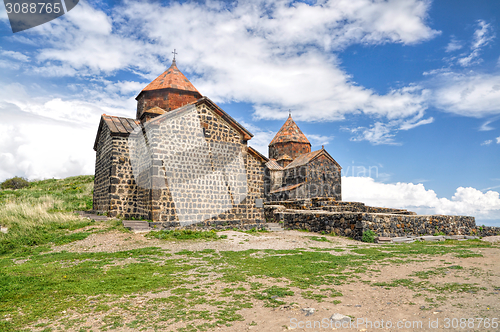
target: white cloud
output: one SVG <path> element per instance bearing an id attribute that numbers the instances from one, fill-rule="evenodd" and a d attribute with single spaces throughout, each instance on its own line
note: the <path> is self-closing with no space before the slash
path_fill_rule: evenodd
<path id="1" fill-rule="evenodd" d="M 422 91 L 414 87 L 395 90 L 381 96 L 350 81 L 349 75 L 339 68 L 339 59 L 327 51 L 339 51 L 352 44 L 366 44 L 395 43 L 412 44 L 432 38 L 439 33 L 425 25 L 430 2 L 414 0 L 385 1 L 353 0 L 339 0 L 314 4 L 264 1 L 243 1 L 229 4 L 224 2 L 211 1 L 204 3 L 173 3 L 167 7 L 160 4 L 128 1 L 107 15 L 84 2 L 59 19 L 32 29 L 47 47 L 40 49 L 37 59 L 44 64 L 34 71 L 47 76 L 83 76 L 101 73 L 110 74 L 119 70 L 128 70 L 151 80 L 164 70 L 173 47 L 179 51 L 178 63 L 184 72 L 194 74 L 193 82 L 201 92 L 216 101 L 240 101 L 254 103 L 256 118 L 286 118 L 286 112 L 268 113 L 269 109 L 293 109 L 298 120 L 313 121 L 342 119 L 345 114 L 363 111 L 371 115 L 382 115 L 391 118 L 409 116 L 422 109 Z"/>
<path id="2" fill-rule="evenodd" d="M 455 193 L 450 199 L 444 198 L 439 198 L 433 190 L 426 189 L 423 184 L 403 183 L 387 184 L 376 182 L 372 178 L 366 177 L 342 177 L 342 191 L 343 200 L 348 201 L 360 201 L 368 205 L 384 207 L 404 208 L 421 213 L 434 214 L 465 215 L 470 215 L 483 220 L 488 220 L 499 219 L 500 211 L 500 202 L 499 193 L 494 191 L 488 191 L 484 193 L 474 188 L 466 187 L 468 188 L 461 187 L 457 188 Z"/>
<path id="3" fill-rule="evenodd" d="M 0 54 L 3 56 L 10 57 L 10 58 L 23 62 L 28 62 L 30 58 L 22 53 L 14 51 L 4 51 L 4 50 L 0 52 Z"/>
<path id="4" fill-rule="evenodd" d="M 434 118 L 432 117 L 429 118 L 416 121 L 413 119 L 405 121 L 401 124 L 399 129 L 402 130 L 408 130 L 422 125 L 429 124 L 434 122 Z"/>
<path id="5" fill-rule="evenodd" d="M 496 143 L 499 144 L 500 144 L 500 137 L 497 137 L 496 139 Z"/>
<path id="6" fill-rule="evenodd" d="M 478 20 L 478 28 L 474 33 L 474 34 L 470 49 L 471 49 L 471 53 L 467 56 L 458 59 L 458 64 L 464 67 L 470 66 L 474 64 L 478 63 L 482 61 L 479 57 L 482 48 L 487 45 L 495 38 L 495 34 L 493 33 L 491 25 L 487 23 L 483 20 Z"/>
<path id="7" fill-rule="evenodd" d="M 109 85 L 114 92 L 92 90 L 92 86 L 78 87 L 80 99 L 53 97 L 33 97 L 33 89 L 40 90 L 36 85 L 31 90 L 18 83 L 6 85 L 0 85 L 0 116 L 2 120 L 0 127 L 0 180 L 15 176 L 24 176 L 31 179 L 40 178 L 63 177 L 82 174 L 92 174 L 94 170 L 95 155 L 92 149 L 101 114 L 105 113 L 130 117 L 135 115 L 135 102 L 133 98 L 121 97 L 117 91 L 121 92 L 128 89 L 129 82 L 118 82 L 117 86 Z"/>
<path id="8" fill-rule="evenodd" d="M 378 122 L 368 128 L 361 127 L 346 129 L 357 135 L 351 138 L 352 141 L 368 141 L 375 145 L 385 144 L 392 145 L 401 145 L 401 143 L 394 140 L 396 133 L 400 130 L 408 130 L 416 127 L 434 122 L 434 118 L 432 117 L 423 120 L 424 113 L 422 109 L 420 112 L 411 118 L 407 119 L 399 119 L 390 121 L 386 123 Z"/>
<path id="9" fill-rule="evenodd" d="M 111 74 L 119 70 L 137 70 L 148 73 L 153 72 L 161 73 L 165 68 L 158 60 L 158 56 L 164 60 L 159 49 L 154 50 L 154 45 L 143 40 L 138 36 L 121 31 L 119 24 L 113 25 L 113 16 L 107 16 L 104 12 L 91 7 L 88 2 L 80 2 L 72 11 L 57 19 L 29 30 L 33 40 L 37 39 L 38 43 L 46 46 L 39 49 L 37 59 L 42 65 L 35 70 L 41 74 L 52 76 L 86 76 L 100 74 Z"/>
<path id="10" fill-rule="evenodd" d="M 375 145 L 385 144 L 392 145 L 400 145 L 400 143 L 395 142 L 394 139 L 395 135 L 392 123 L 386 124 L 379 122 L 377 122 L 369 128 L 361 127 L 351 129 L 351 132 L 357 134 L 357 136 L 351 138 L 352 141 L 368 141 Z"/>
<path id="11" fill-rule="evenodd" d="M 492 127 L 491 128 L 490 124 L 495 121 L 497 120 L 495 119 L 491 120 L 489 120 L 483 123 L 479 129 L 481 131 L 488 131 L 496 129 Z"/>
<path id="12" fill-rule="evenodd" d="M 93 137 L 95 133 L 95 126 L 73 125 L 39 116 L 21 110 L 14 105 L 2 102 L 0 106 L 0 114 L 3 120 L 0 126 L 0 180 L 16 176 L 22 176 L 31 179 L 38 179 L 86 174 L 93 174 L 95 153 L 90 148 L 93 144 Z"/>
<path id="13" fill-rule="evenodd" d="M 374 94 L 362 107 L 363 112 L 367 114 L 372 114 L 381 116 L 385 116 L 389 119 L 405 118 L 406 117 L 421 113 L 427 108 L 426 101 L 429 91 L 419 86 L 413 85 L 415 86 L 410 86 L 391 90 L 388 94 L 380 96 Z"/>
<path id="14" fill-rule="evenodd" d="M 240 119 L 238 122 L 251 132 L 254 136 L 252 138 L 248 143 L 248 145 L 255 149 L 259 152 L 265 156 L 268 156 L 268 146 L 271 141 L 277 133 L 269 130 L 264 130 L 258 126 L 245 122 Z"/>
<path id="15" fill-rule="evenodd" d="M 13 70 L 17 70 L 21 68 L 19 62 L 15 62 L 13 61 L 0 59 L 0 68 L 3 68 Z"/>
<path id="16" fill-rule="evenodd" d="M 483 142 L 482 141 L 481 146 L 491 145 L 489 144 L 493 143 L 493 140 L 487 140 Z"/>
<path id="17" fill-rule="evenodd" d="M 435 86 L 429 101 L 436 107 L 446 111 L 464 116 L 476 117 L 479 118 L 491 115 L 500 114 L 500 74 L 487 74 L 471 72 L 467 74 L 455 73 L 449 73 L 443 76 L 438 74 L 434 79 L 430 81 L 430 85 Z"/>
<path id="18" fill-rule="evenodd" d="M 36 98 L 21 85 L 0 88 L 3 111 L 26 115 L 2 124 L 4 133 L 17 133 L 16 140 L 4 140 L 0 148 L 2 177 L 21 175 L 29 177 L 56 177 L 93 172 L 94 156 L 91 150 L 100 113 L 129 116 L 135 115 L 135 96 L 146 84 L 133 81 L 110 82 L 95 76 L 112 75 L 120 71 L 134 73 L 148 81 L 158 76 L 170 63 L 172 49 L 178 49 L 178 65 L 184 73 L 191 74 L 192 81 L 199 91 L 217 101 L 240 101 L 254 103 L 256 119 L 286 118 L 288 109 L 293 109 L 296 120 L 309 121 L 340 120 L 347 114 L 363 112 L 376 118 L 381 129 L 388 128 L 390 132 L 366 134 L 367 139 L 378 144 L 390 142 L 391 132 L 426 123 L 422 116 L 425 109 L 426 90 L 416 86 L 394 89 L 384 96 L 355 84 L 347 73 L 341 69 L 339 59 L 331 52 L 338 52 L 353 44 L 373 45 L 387 43 L 413 44 L 430 39 L 439 33 L 426 25 L 430 1 L 406 0 L 375 1 L 367 0 L 335 0 L 310 4 L 285 1 L 244 1 L 232 3 L 209 1 L 205 3 L 185 2 L 163 6 L 157 2 L 126 1 L 108 13 L 94 8 L 87 2 L 82 2 L 66 15 L 27 31 L 25 36 L 15 36 L 10 39 L 27 44 L 40 45 L 29 73 L 50 76 L 76 76 L 90 78 L 85 84 L 70 83 L 75 95 L 70 98 L 52 95 Z M 255 135 L 250 144 L 267 156 L 267 146 L 275 133 L 249 128 Z M 312 135 L 313 143 L 326 144 L 330 138 Z M 24 116 L 44 120 L 40 123 L 25 122 Z M 31 60 L 10 52 L 9 57 L 16 56 L 18 61 Z M 383 125 L 383 118 L 391 119 L 391 126 Z"/>
<path id="19" fill-rule="evenodd" d="M 312 146 L 328 145 L 333 138 L 333 136 L 320 135 L 307 133 L 304 133 L 305 135 L 309 140 Z"/>
<path id="20" fill-rule="evenodd" d="M 446 52 L 452 52 L 460 49 L 463 47 L 463 43 L 461 41 L 457 40 L 455 36 L 453 36 L 452 35 L 451 40 L 448 44 L 445 49 Z"/>

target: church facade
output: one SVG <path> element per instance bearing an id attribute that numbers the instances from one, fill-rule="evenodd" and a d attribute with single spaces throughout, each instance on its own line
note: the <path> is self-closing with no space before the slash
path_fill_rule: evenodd
<path id="1" fill-rule="evenodd" d="M 265 194 L 267 201 L 279 201 L 295 199 L 306 199 L 323 197 L 341 201 L 341 167 L 324 148 L 311 152 L 311 144 L 294 121 L 290 115 L 269 145 L 269 154 L 270 160 L 266 163 Z"/>
<path id="2" fill-rule="evenodd" d="M 269 159 L 247 144 L 253 135 L 207 97 L 203 97 L 178 68 L 174 59 L 170 68 L 143 89 L 137 97 L 137 110 L 135 119 L 102 114 L 94 146 L 96 153 L 95 178 L 93 199 L 94 211 L 128 219 L 145 219 L 177 226 L 186 226 L 200 223 L 223 222 L 229 224 L 264 222 L 264 201 L 273 201 L 319 197 L 328 197 L 341 201 L 340 165 L 323 149 L 311 152 L 311 145 L 290 116 L 269 146 Z"/>

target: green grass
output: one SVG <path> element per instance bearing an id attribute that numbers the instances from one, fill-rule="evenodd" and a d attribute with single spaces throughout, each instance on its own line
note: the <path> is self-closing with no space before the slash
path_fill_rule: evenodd
<path id="1" fill-rule="evenodd" d="M 92 193 L 94 177 L 90 175 L 86 176 L 80 176 L 70 177 L 63 179 L 52 179 L 30 182 L 30 186 L 26 188 L 15 190 L 0 190 L 0 204 L 4 204 L 8 202 L 17 202 L 21 201 L 36 202 L 36 200 L 44 197 L 48 197 L 52 198 L 52 211 L 71 212 L 75 210 L 88 210 L 92 209 Z"/>
<path id="2" fill-rule="evenodd" d="M 59 245 L 86 238 L 90 233 L 85 232 L 71 233 L 76 230 L 92 224 L 91 221 L 78 218 L 72 211 L 90 209 L 92 205 L 92 198 L 93 176 L 78 176 L 60 180 L 55 179 L 31 182 L 28 188 L 13 190 L 0 190 L 0 222 L 3 226 L 8 228 L 8 234 L 0 233 L 0 255 L 13 252 L 30 253 L 34 250 L 39 250 L 34 247 L 52 243 Z"/>

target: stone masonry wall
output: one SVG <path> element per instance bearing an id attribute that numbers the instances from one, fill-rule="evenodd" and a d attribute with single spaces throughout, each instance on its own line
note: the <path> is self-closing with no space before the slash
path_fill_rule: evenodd
<path id="1" fill-rule="evenodd" d="M 178 108 L 195 101 L 202 97 L 198 93 L 189 91 L 170 89 L 163 89 L 161 90 L 144 91 L 140 96 L 138 100 L 137 107 L 137 119 L 140 119 L 140 117 L 144 111 L 156 106 L 162 108 L 167 112 Z"/>
<path id="2" fill-rule="evenodd" d="M 112 140 L 109 128 L 105 125 L 103 125 L 100 138 L 97 145 L 94 183 L 93 202 L 93 208 L 96 212 L 101 213 L 109 212 L 110 194 L 109 190 L 110 186 L 111 162 L 112 148 Z"/>
<path id="3" fill-rule="evenodd" d="M 171 121 L 191 121 L 192 123 L 163 124 L 160 120 L 155 124 L 149 124 L 140 132 L 135 133 L 133 137 L 112 136 L 107 126 L 103 127 L 98 143 L 96 157 L 96 174 L 94 198 L 94 210 L 127 219 L 146 219 L 168 223 L 188 225 L 193 222 L 201 222 L 203 226 L 217 221 L 219 227 L 225 222 L 252 224 L 264 221 L 264 208 L 256 208 L 255 203 L 257 199 L 264 199 L 264 164 L 249 152 L 245 141 L 240 133 L 236 131 L 206 105 L 193 106 L 193 112 L 186 118 L 178 117 Z"/>
<path id="4" fill-rule="evenodd" d="M 245 208 L 247 212 L 247 219 L 249 220 L 263 222 L 265 221 L 264 211 L 264 207 L 257 208 L 255 203 L 257 199 L 264 200 L 264 186 L 265 168 L 261 161 L 251 154 L 247 152 L 246 163 L 247 174 L 248 194 L 246 200 L 246 204 Z"/>
<path id="5" fill-rule="evenodd" d="M 171 223 L 186 226 L 195 222 L 212 222 L 217 220 L 246 222 L 250 219 L 254 222 L 264 220 L 263 208 L 255 208 L 255 200 L 264 198 L 264 164 L 249 153 L 244 137 L 207 106 L 203 104 L 198 106 L 187 106 L 189 110 L 159 117 L 145 125 L 145 139 L 139 134 L 133 141 L 139 148 L 131 149 L 136 152 L 135 163 L 139 176 L 137 189 L 138 195 L 143 191 L 145 199 L 138 199 L 142 204 L 138 204 L 137 210 L 142 216 L 141 209 L 149 212 L 148 217 L 142 217 L 158 222 Z M 149 193 L 144 191 L 149 185 Z M 131 167 L 127 172 L 132 173 Z"/>
<path id="6" fill-rule="evenodd" d="M 387 208 L 366 206 L 364 203 L 356 202 L 352 202 L 338 201 L 333 198 L 325 197 L 318 197 L 314 198 L 302 199 L 297 200 L 277 201 L 272 201 L 265 203 L 270 206 L 280 205 L 288 209 L 301 210 L 322 210 L 332 212 L 356 212 L 379 213 L 400 214 L 415 215 L 417 213 L 403 209 Z"/>
<path id="7" fill-rule="evenodd" d="M 311 152 L 311 145 L 307 143 L 293 142 L 286 142 L 282 143 L 276 143 L 269 147 L 269 159 L 277 159 L 283 155 L 286 154 L 294 159 L 303 154 Z"/>
<path id="8" fill-rule="evenodd" d="M 417 235 L 432 235 L 439 232 L 448 235 L 466 235 L 477 234 L 477 230 L 474 217 L 460 216 L 447 216 L 435 215 L 431 216 L 383 214 L 367 213 L 344 212 L 307 211 L 299 210 L 288 210 L 284 211 L 280 211 L 275 214 L 274 220 L 283 221 L 285 229 L 303 229 L 315 232 L 319 232 L 324 231 L 328 233 L 334 233 L 338 235 L 347 236 L 357 239 L 361 239 L 363 232 L 368 230 L 372 230 L 380 236 L 396 237 L 400 236 Z"/>
<path id="9" fill-rule="evenodd" d="M 327 158 L 322 155 L 311 161 L 307 166 L 307 198 L 322 197 L 329 197 L 340 202 L 342 200 L 341 193 L 341 172 L 339 168 Z"/>

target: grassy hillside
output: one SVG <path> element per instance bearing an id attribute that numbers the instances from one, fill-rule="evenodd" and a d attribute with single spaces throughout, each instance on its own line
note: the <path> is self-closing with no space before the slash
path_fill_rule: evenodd
<path id="1" fill-rule="evenodd" d="M 16 190 L 0 190 L 0 225 L 9 229 L 7 233 L 0 233 L 0 255 L 12 252 L 31 252 L 34 246 L 52 243 L 61 244 L 84 238 L 89 234 L 85 233 L 69 233 L 75 230 L 89 225 L 91 221 L 84 221 L 72 212 L 76 210 L 88 210 L 92 208 L 93 176 L 77 176 L 64 179 L 53 179 L 31 182 L 29 187 Z"/>

